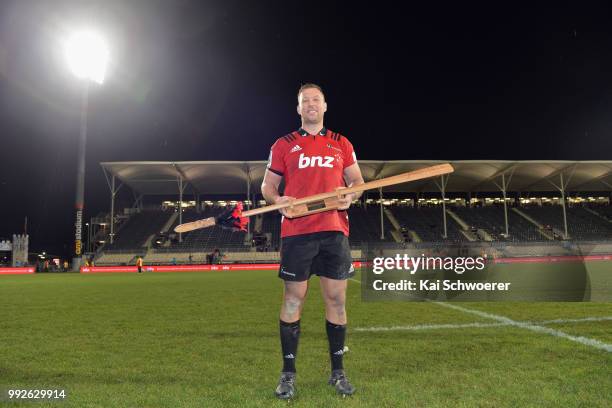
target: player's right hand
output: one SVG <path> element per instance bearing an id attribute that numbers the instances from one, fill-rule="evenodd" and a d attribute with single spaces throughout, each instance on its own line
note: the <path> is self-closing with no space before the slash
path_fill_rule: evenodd
<path id="1" fill-rule="evenodd" d="M 280 196 L 277 200 L 276 198 L 275 204 L 280 204 L 289 203 L 296 200 L 296 198 L 295 197 L 287 196 Z M 288 207 L 279 210 L 280 213 L 284 216 L 288 218 L 292 218 L 288 215 L 287 211 Z"/>

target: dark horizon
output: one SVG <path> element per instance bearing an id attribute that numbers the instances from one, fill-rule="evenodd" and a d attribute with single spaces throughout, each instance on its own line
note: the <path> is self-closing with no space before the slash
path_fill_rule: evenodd
<path id="1" fill-rule="evenodd" d="M 295 110 L 297 89 L 304 82 L 316 82 L 323 87 L 329 107 L 325 125 L 351 139 L 359 159 L 380 160 L 424 159 L 439 160 L 612 160 L 612 32 L 610 7 L 578 4 L 553 8 L 468 5 L 400 8 L 384 5 L 374 8 L 330 2 L 315 3 L 171 2 L 167 4 L 143 2 L 60 1 L 48 4 L 29 1 L 10 1 L 0 4 L 0 124 L 3 146 L 0 155 L 0 189 L 2 196 L 0 238 L 22 232 L 24 217 L 28 217 L 31 248 L 63 253 L 72 249 L 77 142 L 79 123 L 81 83 L 68 72 L 59 53 L 59 38 L 79 21 L 86 21 L 108 35 L 112 60 L 105 83 L 90 90 L 85 201 L 85 220 L 109 208 L 108 187 L 99 163 L 105 161 L 266 160 L 273 140 L 300 126 Z"/>

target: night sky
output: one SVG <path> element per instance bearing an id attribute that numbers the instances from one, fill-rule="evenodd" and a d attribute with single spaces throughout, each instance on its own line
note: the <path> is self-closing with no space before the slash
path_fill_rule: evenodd
<path id="1" fill-rule="evenodd" d="M 349 137 L 360 159 L 505 159 L 612 160 L 612 10 L 576 2 L 560 8 L 517 7 L 515 3 L 449 6 L 434 1 L 431 8 L 415 7 L 401 8 L 394 2 L 371 2 L 367 7 L 352 2 L 180 1 L 19 1 L 0 3 L 0 238 L 21 232 L 27 215 L 32 250 L 52 251 L 68 255 L 72 247 L 77 138 L 79 129 L 81 83 L 67 70 L 60 42 L 71 29 L 91 25 L 107 35 L 112 54 L 106 82 L 91 89 L 88 134 L 85 219 L 109 209 L 109 192 L 99 163 L 103 161 L 149 160 L 266 160 L 273 140 L 299 127 L 295 95 L 301 83 L 316 82 L 324 88 L 328 104 L 326 126 Z"/>

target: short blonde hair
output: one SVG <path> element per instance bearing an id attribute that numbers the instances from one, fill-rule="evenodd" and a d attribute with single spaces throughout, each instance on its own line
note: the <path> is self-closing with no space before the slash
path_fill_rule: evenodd
<path id="1" fill-rule="evenodd" d="M 319 85 L 312 83 L 307 83 L 300 86 L 297 96 L 299 102 L 300 94 L 306 89 L 311 89 L 313 88 L 319 90 L 324 97 L 325 99 L 325 97 L 324 93 L 322 89 Z"/>

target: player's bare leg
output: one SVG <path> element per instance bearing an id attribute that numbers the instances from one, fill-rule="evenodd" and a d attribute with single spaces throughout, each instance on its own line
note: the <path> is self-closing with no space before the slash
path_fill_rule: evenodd
<path id="1" fill-rule="evenodd" d="M 276 396 L 281 399 L 289 399 L 295 397 L 295 378 L 296 374 L 295 363 L 300 332 L 300 318 L 308 288 L 308 281 L 298 282 L 284 281 L 284 287 L 283 300 L 280 315 L 280 333 L 281 345 L 283 356 L 283 367 L 278 385 L 275 391 Z"/>
<path id="2" fill-rule="evenodd" d="M 325 305 L 325 313 L 327 321 L 328 321 L 337 325 L 346 325 L 347 319 L 345 307 L 347 284 L 347 280 L 341 280 L 331 279 L 324 277 L 320 277 L 320 282 L 322 294 Z"/>
<path id="3" fill-rule="evenodd" d="M 288 323 L 297 321 L 301 318 L 301 314 L 308 289 L 308 281 L 297 282 L 289 281 L 284 281 L 284 287 L 283 300 L 280 313 L 280 320 Z"/>
<path id="4" fill-rule="evenodd" d="M 350 395 L 354 393 L 355 389 L 350 383 L 344 374 L 343 361 L 343 355 L 345 352 L 345 348 L 344 344 L 345 340 L 347 319 L 345 306 L 346 298 L 347 280 L 338 280 L 321 277 L 320 280 L 321 288 L 326 310 L 326 328 L 329 344 L 329 348 L 332 370 L 329 384 L 335 386 L 337 392 L 342 395 Z"/>

